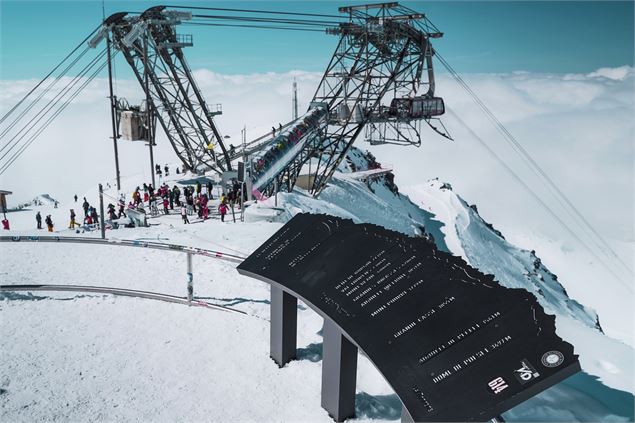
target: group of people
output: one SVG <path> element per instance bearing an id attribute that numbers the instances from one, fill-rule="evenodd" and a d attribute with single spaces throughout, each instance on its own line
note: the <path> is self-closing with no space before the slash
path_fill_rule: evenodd
<path id="1" fill-rule="evenodd" d="M 167 177 L 170 173 L 170 169 L 168 165 L 166 163 L 162 168 L 160 164 L 155 164 L 155 172 L 159 177 L 163 177 L 163 176 Z M 175 172 L 177 175 L 183 173 L 186 171 L 185 166 L 182 171 L 179 166 L 176 166 Z"/>
<path id="2" fill-rule="evenodd" d="M 212 182 L 208 182 L 204 185 L 198 180 L 194 186 L 185 186 L 182 191 L 176 184 L 171 188 L 164 182 L 157 190 L 150 184 L 143 183 L 142 187 L 137 186 L 132 195 L 132 199 L 128 204 L 126 208 L 145 212 L 144 206 L 149 207 L 151 214 L 159 214 L 159 205 L 162 205 L 162 213 L 168 215 L 175 207 L 179 210 L 184 224 L 190 224 L 188 216 L 197 213 L 199 219 L 204 221 L 210 218 L 210 213 L 211 200 L 214 200 Z M 221 194 L 219 204 L 217 209 L 221 219 L 224 223 L 225 216 L 236 207 L 242 194 L 241 186 L 237 181 L 233 181 L 232 188 Z M 83 226 L 91 229 L 99 226 L 99 215 L 96 208 L 91 205 L 84 196 L 82 206 L 84 213 Z M 111 221 L 127 216 L 126 209 L 125 195 L 122 194 L 115 204 L 109 202 L 105 216 Z M 77 221 L 77 214 L 72 207 L 70 213 L 69 229 L 82 226 Z M 51 215 L 47 215 L 44 220 L 49 232 L 54 232 L 54 225 Z M 35 217 L 38 229 L 42 229 L 42 216 L 39 210 Z M 165 169 L 166 174 L 170 171 L 166 164 Z M 74 201 L 78 202 L 78 197 L 74 194 Z"/>
<path id="3" fill-rule="evenodd" d="M 321 119 L 325 113 L 325 109 L 321 108 L 315 108 L 309 115 L 304 117 L 300 122 L 295 124 L 283 133 L 282 126 L 279 127 L 277 137 L 265 153 L 258 158 L 253 163 L 253 175 L 256 177 L 260 176 L 275 161 L 299 142 L 302 137 L 307 133 L 315 129 L 319 124 Z M 276 135 L 276 129 L 272 127 L 272 133 L 275 138 Z"/>
<path id="4" fill-rule="evenodd" d="M 162 213 L 168 215 L 175 207 L 179 210 L 184 224 L 190 224 L 189 216 L 196 213 L 199 219 L 204 221 L 210 218 L 211 213 L 210 208 L 211 200 L 214 200 L 212 183 L 208 182 L 204 185 L 199 181 L 193 186 L 185 186 L 182 191 L 176 184 L 171 189 L 165 182 L 157 190 L 151 184 L 143 183 L 142 188 L 138 186 L 132 194 L 132 201 L 128 204 L 128 208 L 143 210 L 144 204 L 148 206 L 152 215 L 160 214 L 159 207 L 162 206 Z M 236 181 L 226 195 L 222 193 L 218 207 L 218 212 L 223 222 L 228 212 L 233 209 L 239 198 L 240 186 Z M 109 212 L 114 215 L 114 205 Z"/>
<path id="5" fill-rule="evenodd" d="M 99 222 L 99 216 L 95 207 L 91 206 L 84 196 L 82 206 L 84 213 L 84 217 L 83 224 L 90 227 L 91 225 L 98 226 Z M 73 209 L 71 209 L 71 220 L 72 224 L 68 227 L 70 228 L 74 227 L 74 220 L 75 214 Z"/>
<path id="6" fill-rule="evenodd" d="M 155 172 L 159 177 L 164 176 L 169 176 L 169 167 L 167 164 L 163 167 L 163 171 L 161 165 L 157 164 L 155 166 Z M 176 171 L 176 173 L 179 174 L 180 172 L 179 168 L 177 166 Z"/>
<path id="7" fill-rule="evenodd" d="M 99 220 L 99 216 L 95 208 L 89 204 L 85 197 L 82 205 L 84 212 L 84 218 L 83 222 L 85 226 L 97 225 Z M 83 226 L 77 222 L 77 215 L 72 207 L 70 211 L 69 229 L 74 229 L 76 226 L 79 227 Z M 54 223 L 50 214 L 45 216 L 44 223 L 46 224 L 48 232 L 54 232 Z M 42 229 L 42 216 L 40 211 L 38 211 L 35 217 L 37 230 Z M 77 195 L 74 196 L 76 203 L 77 201 Z"/>
<path id="8" fill-rule="evenodd" d="M 45 219 L 45 222 L 47 226 L 48 232 L 53 232 L 54 230 L 54 224 L 52 220 L 51 215 L 47 215 Z M 42 217 L 40 212 L 39 211 L 36 213 L 36 217 L 37 229 L 42 229 Z"/>
<path id="9" fill-rule="evenodd" d="M 122 217 L 127 217 L 125 210 L 125 198 L 123 194 L 117 202 L 117 206 L 111 203 L 108 204 L 107 209 L 107 213 L 110 220 L 114 220 Z M 118 209 L 118 211 L 115 210 Z"/>

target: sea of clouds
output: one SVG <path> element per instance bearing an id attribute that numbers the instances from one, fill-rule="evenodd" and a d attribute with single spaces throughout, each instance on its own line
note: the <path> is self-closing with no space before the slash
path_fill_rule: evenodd
<path id="1" fill-rule="evenodd" d="M 587 74 L 548 74 L 521 72 L 494 74 L 467 74 L 462 76 L 580 211 L 631 267 L 635 240 L 633 232 L 634 97 L 635 69 L 629 65 L 616 68 L 603 68 Z M 552 248 L 564 252 L 583 249 L 579 239 L 590 246 L 592 242 L 558 204 L 547 189 L 503 139 L 472 101 L 448 74 L 440 73 L 437 77 L 436 93 L 444 98 L 448 109 L 460 117 L 560 216 L 576 231 L 575 237 L 564 230 L 508 172 L 449 114 L 443 120 L 455 141 L 445 140 L 424 125 L 422 147 L 370 146 L 359 139 L 356 146 L 371 149 L 380 162 L 393 165 L 400 189 L 417 202 L 417 189 L 429 179 L 438 178 L 451 183 L 455 191 L 470 203 L 475 203 L 484 219 L 491 221 L 516 243 L 531 249 L 541 238 L 558 243 Z M 45 192 L 66 201 L 75 193 L 82 193 L 100 181 L 113 181 L 114 171 L 107 79 L 95 79 L 0 179 L 0 189 L 13 190 L 10 205 Z M 321 78 L 321 73 L 302 72 L 224 75 L 200 68 L 193 73 L 209 104 L 223 103 L 223 114 L 215 119 L 223 135 L 229 135 L 228 143 L 240 144 L 240 130 L 246 127 L 248 140 L 263 135 L 271 126 L 290 121 L 292 110 L 292 80 L 297 79 L 300 110 L 306 109 Z M 119 150 L 122 175 L 142 174 L 148 181 L 150 169 L 148 149 L 143 144 L 119 141 Z M 4 115 L 37 81 L 6 81 L 0 81 L 0 109 Z M 135 80 L 118 80 L 116 86 L 117 95 L 137 104 L 143 96 Z M 176 163 L 177 159 L 164 135 L 159 133 L 155 155 L 156 163 Z"/>

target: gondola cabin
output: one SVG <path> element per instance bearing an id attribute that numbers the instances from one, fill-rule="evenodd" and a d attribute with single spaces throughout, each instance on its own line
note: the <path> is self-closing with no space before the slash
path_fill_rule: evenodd
<path id="1" fill-rule="evenodd" d="M 421 119 L 443 115 L 445 111 L 444 102 L 441 97 L 427 97 L 420 96 L 412 98 L 396 98 L 391 101 L 390 109 L 390 113 L 396 117 L 400 118 L 417 119 Z"/>

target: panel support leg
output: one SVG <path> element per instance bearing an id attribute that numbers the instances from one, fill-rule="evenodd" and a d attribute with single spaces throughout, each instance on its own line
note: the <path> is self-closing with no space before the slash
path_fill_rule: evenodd
<path id="1" fill-rule="evenodd" d="M 329 319 L 325 319 L 323 331 L 323 350 L 322 373 L 321 405 L 337 422 L 341 422 L 350 417 L 354 417 L 355 413 L 356 376 L 357 368 L 357 347 L 347 339 L 336 325 Z"/>
<path id="2" fill-rule="evenodd" d="M 281 367 L 296 357 L 297 327 L 297 298 L 279 288 L 271 285 L 270 322 L 270 357 Z"/>

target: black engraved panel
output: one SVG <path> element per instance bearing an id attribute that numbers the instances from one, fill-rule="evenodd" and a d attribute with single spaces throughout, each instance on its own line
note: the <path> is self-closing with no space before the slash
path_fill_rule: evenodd
<path id="1" fill-rule="evenodd" d="M 555 317 L 546 314 L 533 295 L 525 290 L 505 288 L 496 283 L 491 275 L 484 275 L 464 262 L 461 258 L 439 251 L 423 239 L 413 238 L 370 224 L 356 225 L 352 221 L 324 215 L 299 214 L 268 240 L 237 268 L 240 273 L 280 285 L 301 298 L 322 314 L 334 320 L 354 343 L 358 345 L 375 364 L 399 396 L 415 421 L 487 421 L 580 370 L 573 346 L 555 335 Z"/>

